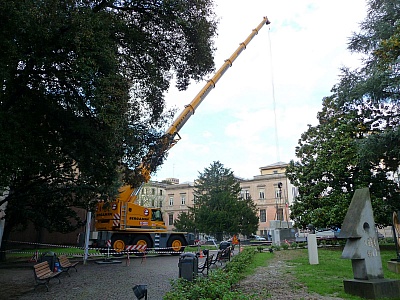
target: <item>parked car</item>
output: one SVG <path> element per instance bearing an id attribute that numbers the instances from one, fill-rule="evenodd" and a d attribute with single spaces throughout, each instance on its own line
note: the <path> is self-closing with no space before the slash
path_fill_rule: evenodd
<path id="1" fill-rule="evenodd" d="M 299 231 L 295 233 L 295 241 L 298 242 L 306 242 L 307 240 L 308 234 L 310 233 L 302 231 Z"/>
<path id="2" fill-rule="evenodd" d="M 255 240 L 260 241 L 266 241 L 266 238 L 256 235 L 255 238 Z"/>
<path id="3" fill-rule="evenodd" d="M 337 234 L 337 232 L 331 229 L 321 229 L 316 232 L 316 238 L 319 239 L 335 239 Z"/>

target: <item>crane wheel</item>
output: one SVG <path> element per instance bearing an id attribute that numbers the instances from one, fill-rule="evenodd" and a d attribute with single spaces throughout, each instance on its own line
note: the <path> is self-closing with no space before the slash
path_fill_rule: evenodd
<path id="1" fill-rule="evenodd" d="M 150 240 L 147 236 L 143 235 L 140 235 L 134 238 L 132 243 L 133 245 L 142 246 L 146 246 L 146 249 L 151 248 L 151 244 Z M 139 256 L 144 256 L 146 250 L 138 250 L 134 252 L 134 255 Z"/>
<path id="2" fill-rule="evenodd" d="M 172 255 L 180 255 L 180 253 L 184 251 L 185 247 L 185 243 L 182 237 L 178 236 L 172 236 L 168 242 L 168 248 L 170 248 L 171 254 Z"/>
<path id="3" fill-rule="evenodd" d="M 113 250 L 117 253 L 115 253 L 112 255 L 118 257 L 123 255 L 123 251 L 125 250 L 126 246 L 125 237 L 120 235 L 117 235 L 112 237 L 112 242 L 111 242 Z"/>

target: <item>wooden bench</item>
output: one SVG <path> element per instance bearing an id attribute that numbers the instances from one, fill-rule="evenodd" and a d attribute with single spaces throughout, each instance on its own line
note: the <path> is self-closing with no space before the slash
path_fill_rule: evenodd
<path id="1" fill-rule="evenodd" d="M 37 286 L 42 284 L 46 286 L 47 291 L 49 290 L 48 285 L 49 281 L 53 278 L 57 278 L 60 284 L 60 279 L 57 277 L 62 273 L 60 272 L 52 272 L 47 261 L 45 261 L 40 263 L 33 266 L 34 274 L 36 283 L 35 288 L 35 290 Z"/>
<path id="2" fill-rule="evenodd" d="M 77 273 L 76 265 L 80 263 L 78 262 L 71 263 L 67 257 L 65 256 L 67 255 L 62 255 L 58 257 L 58 259 L 60 264 L 61 270 L 62 272 L 66 272 L 70 277 L 69 270 L 72 268 L 74 268 Z"/>

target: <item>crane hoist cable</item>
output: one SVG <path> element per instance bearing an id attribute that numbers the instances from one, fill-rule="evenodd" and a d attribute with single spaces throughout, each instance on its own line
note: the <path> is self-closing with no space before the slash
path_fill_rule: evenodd
<path id="1" fill-rule="evenodd" d="M 268 29 L 268 39 L 269 45 L 270 63 L 271 77 L 272 95 L 273 103 L 274 119 L 275 139 L 276 153 L 277 157 L 276 158 L 278 163 L 280 160 L 279 137 L 278 134 L 277 118 L 276 105 L 275 93 L 274 80 L 274 76 L 272 58 L 272 50 L 270 32 L 270 26 Z"/>

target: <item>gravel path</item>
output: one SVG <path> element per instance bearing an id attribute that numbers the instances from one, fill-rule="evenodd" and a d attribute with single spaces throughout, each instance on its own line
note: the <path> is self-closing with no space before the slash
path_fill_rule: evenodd
<path id="1" fill-rule="evenodd" d="M 39 299 L 43 300 L 52 299 L 94 299 L 98 300 L 121 299 L 136 299 L 132 289 L 137 284 L 148 284 L 148 300 L 161 300 L 166 292 L 170 290 L 170 280 L 178 278 L 179 274 L 178 264 L 179 256 L 167 256 L 148 257 L 142 262 L 142 258 L 134 257 L 130 259 L 130 265 L 128 266 L 125 258 L 121 259 L 122 263 L 116 264 L 98 264 L 92 261 L 85 265 L 80 264 L 77 266 L 78 272 L 73 269 L 69 271 L 71 275 L 70 277 L 65 273 L 60 275 L 61 285 L 56 278 L 50 281 L 48 293 L 44 285 L 39 286 L 34 290 L 35 283 L 33 274 L 32 267 L 14 268 L 0 269 L 0 284 L 1 288 L 0 299 L 15 299 L 30 300 Z"/>
<path id="2" fill-rule="evenodd" d="M 98 264 L 90 260 L 87 265 L 78 264 L 78 272 L 70 270 L 71 277 L 64 273 L 61 277 L 61 285 L 56 279 L 51 281 L 48 293 L 43 285 L 34 289 L 35 283 L 33 277 L 32 264 L 17 268 L 0 266 L 0 299 L 42 300 L 53 299 L 94 299 L 98 300 L 121 299 L 136 299 L 132 289 L 137 284 L 148 284 L 148 300 L 162 300 L 163 296 L 171 288 L 170 281 L 179 277 L 178 263 L 180 257 L 167 255 L 150 257 L 143 261 L 138 257 L 132 257 L 128 266 L 124 257 L 120 264 Z M 290 271 L 291 265 L 286 261 L 293 257 L 294 251 L 277 251 L 273 253 L 274 258 L 268 266 L 258 268 L 254 274 L 241 281 L 235 288 L 236 289 L 253 296 L 253 300 L 318 300 L 338 300 L 342 298 L 326 297 L 308 292 L 306 288 L 296 281 Z"/>
<path id="3" fill-rule="evenodd" d="M 343 298 L 322 296 L 314 293 L 309 293 L 306 287 L 296 281 L 296 280 L 290 271 L 291 266 L 287 262 L 287 260 L 293 258 L 294 251 L 277 251 L 273 252 L 274 258 L 268 266 L 257 268 L 255 273 L 240 282 L 236 287 L 236 289 L 250 295 L 254 295 L 253 300 L 263 300 L 265 299 L 278 300 L 339 300 Z"/>

